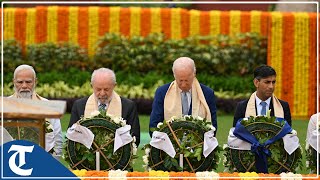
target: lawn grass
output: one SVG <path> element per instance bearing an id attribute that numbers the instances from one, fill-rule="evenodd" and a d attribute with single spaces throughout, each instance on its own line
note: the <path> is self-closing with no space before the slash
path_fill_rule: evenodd
<path id="1" fill-rule="evenodd" d="M 149 121 L 149 116 L 144 115 L 140 115 L 139 117 L 140 121 L 141 137 L 141 141 L 137 152 L 138 158 L 135 163 L 133 167 L 135 171 L 144 171 L 143 167 L 142 166 L 143 164 L 142 157 L 145 153 L 140 149 L 144 146 L 142 145 L 149 143 L 150 139 L 148 131 Z M 222 148 L 223 144 L 227 144 L 227 138 L 229 131 L 230 128 L 232 127 L 233 117 L 232 115 L 219 115 L 218 118 L 218 126 L 217 137 L 219 144 Z M 292 125 L 293 123 L 293 129 L 295 129 L 298 133 L 299 140 L 302 147 L 304 150 L 305 144 L 306 134 L 308 122 L 308 120 L 293 120 Z M 69 122 L 70 114 L 65 114 L 61 120 L 62 128 L 63 132 L 66 132 Z M 220 163 L 216 172 L 223 172 L 224 168 L 222 162 L 223 156 L 223 152 L 222 151 L 220 155 L 221 159 Z M 307 174 L 308 172 L 305 167 L 305 154 L 303 151 L 303 169 L 298 172 L 299 173 L 303 174 Z M 66 165 L 66 164 L 62 159 L 62 163 Z"/>

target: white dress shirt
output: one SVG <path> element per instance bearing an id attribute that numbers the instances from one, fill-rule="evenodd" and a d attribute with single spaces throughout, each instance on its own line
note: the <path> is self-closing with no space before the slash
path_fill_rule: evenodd
<path id="1" fill-rule="evenodd" d="M 261 116 L 262 105 L 260 103 L 263 101 L 256 96 L 255 98 L 256 100 L 257 114 L 259 116 Z M 267 113 L 270 108 L 268 107 L 270 107 L 271 97 L 269 97 L 265 102 L 267 103 L 266 107 L 266 111 Z"/>

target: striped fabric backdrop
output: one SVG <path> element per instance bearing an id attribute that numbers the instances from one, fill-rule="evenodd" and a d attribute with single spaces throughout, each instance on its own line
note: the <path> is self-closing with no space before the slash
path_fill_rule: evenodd
<path id="1" fill-rule="evenodd" d="M 274 67 L 277 72 L 277 86 L 275 94 L 280 98 L 289 102 L 293 118 L 307 118 L 311 115 L 316 112 L 316 29 L 316 13 L 290 13 L 251 11 L 252 12 L 240 11 L 206 11 L 188 10 L 177 8 L 149 8 L 131 7 L 127 8 L 113 7 L 100 7 L 90 6 L 86 7 L 40 6 L 35 8 L 4 8 L 4 39 L 10 39 L 14 38 L 22 44 L 24 53 L 26 45 L 30 44 L 48 42 L 58 43 L 59 42 L 70 42 L 79 45 L 88 50 L 89 56 L 93 56 L 95 52 L 95 46 L 98 38 L 106 33 L 115 33 L 122 34 L 126 36 L 145 36 L 151 33 L 164 33 L 168 39 L 179 39 L 187 37 L 191 35 L 214 35 L 221 34 L 232 35 L 238 33 L 251 32 L 255 32 L 268 37 L 268 64 Z"/>

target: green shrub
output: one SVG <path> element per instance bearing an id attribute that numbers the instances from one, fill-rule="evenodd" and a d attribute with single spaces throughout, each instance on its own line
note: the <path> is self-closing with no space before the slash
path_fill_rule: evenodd
<path id="1" fill-rule="evenodd" d="M 73 67 L 81 69 L 84 69 L 90 65 L 86 51 L 78 46 L 67 43 L 56 44 L 49 42 L 47 43 L 27 45 L 27 50 L 26 63 L 34 66 L 37 72 L 46 72 L 55 70 L 58 71 L 63 71 L 69 68 Z"/>
<path id="2" fill-rule="evenodd" d="M 232 37 L 223 35 L 215 36 L 196 36 L 178 40 L 169 40 L 165 38 L 163 34 L 151 34 L 146 37 L 137 37 L 127 38 L 123 36 L 112 34 L 107 34 L 98 41 L 96 52 L 92 59 L 89 59 L 86 51 L 78 46 L 66 43 L 57 44 L 49 43 L 35 44 L 27 46 L 26 55 L 22 57 L 22 51 L 20 45 L 14 40 L 4 40 L 4 83 L 8 83 L 12 81 L 12 75 L 15 68 L 22 63 L 33 65 L 36 70 L 39 84 L 47 83 L 52 84 L 59 81 L 63 81 L 70 86 L 81 86 L 90 80 L 91 74 L 94 69 L 102 67 L 107 67 L 112 69 L 116 72 L 118 85 L 138 86 L 149 89 L 161 79 L 165 83 L 171 82 L 173 78 L 171 69 L 173 61 L 177 58 L 183 56 L 188 56 L 195 60 L 197 71 L 197 76 L 200 82 L 212 88 L 216 91 L 232 91 L 236 93 L 252 92 L 254 89 L 251 76 L 254 69 L 258 65 L 266 63 L 266 39 L 256 34 L 248 33 L 244 34 L 239 34 Z"/>
<path id="3" fill-rule="evenodd" d="M 111 34 L 107 34 L 99 40 L 98 45 L 94 59 L 96 65 L 102 64 L 117 71 L 123 71 L 126 73 L 136 73 L 138 72 L 143 74 L 154 71 L 161 75 L 171 73 L 171 67 L 174 60 L 182 56 L 186 56 L 195 60 L 198 72 L 214 75 L 242 75 L 251 74 L 254 68 L 259 65 L 266 63 L 266 38 L 262 37 L 257 34 L 249 33 L 244 34 L 238 34 L 232 37 L 224 35 L 212 36 L 194 36 L 179 40 L 167 40 L 163 34 L 152 34 L 146 37 L 137 37 L 127 38 L 121 35 Z"/>
<path id="4" fill-rule="evenodd" d="M 15 67 L 23 62 L 22 49 L 20 44 L 16 41 L 12 39 L 8 40 L 5 40 L 3 43 L 3 65 L 4 73 L 8 73 L 12 71 L 9 70 L 15 69 Z"/>

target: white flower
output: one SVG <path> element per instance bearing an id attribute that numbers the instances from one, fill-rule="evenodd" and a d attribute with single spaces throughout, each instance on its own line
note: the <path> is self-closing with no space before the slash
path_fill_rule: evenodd
<path id="1" fill-rule="evenodd" d="M 212 124 L 208 124 L 205 126 L 211 129 L 211 130 L 216 131 L 216 129 Z"/>
<path id="2" fill-rule="evenodd" d="M 96 111 L 94 111 L 89 115 L 92 117 L 98 116 L 100 113 L 97 109 Z"/>
<path id="3" fill-rule="evenodd" d="M 135 155 L 137 154 L 137 147 L 135 143 L 132 144 L 133 147 L 133 151 L 132 149 L 133 155 Z"/>
<path id="4" fill-rule="evenodd" d="M 160 128 L 163 124 L 164 123 L 160 122 L 157 124 L 157 128 L 159 128 L 160 130 Z"/>
<path id="5" fill-rule="evenodd" d="M 146 148 L 145 150 L 145 154 L 149 155 L 149 154 L 151 150 L 150 148 Z"/>
<path id="6" fill-rule="evenodd" d="M 225 144 L 223 146 L 223 150 L 225 150 L 228 146 L 229 145 Z"/>
<path id="7" fill-rule="evenodd" d="M 172 116 L 169 120 L 166 121 L 170 123 L 172 122 L 176 119 L 178 118 L 176 116 Z"/>
<path id="8" fill-rule="evenodd" d="M 295 131 L 294 128 L 291 132 L 291 134 L 296 135 L 297 135 L 297 131 Z"/>
<path id="9" fill-rule="evenodd" d="M 113 117 L 113 121 L 117 124 L 120 124 L 120 119 L 121 121 L 120 117 Z"/>
<path id="10" fill-rule="evenodd" d="M 191 118 L 193 116 L 189 115 L 184 115 L 183 117 L 185 121 L 187 118 Z"/>
<path id="11" fill-rule="evenodd" d="M 224 155 L 223 163 L 224 165 L 227 161 L 227 159 Z"/>
<path id="12" fill-rule="evenodd" d="M 201 120 L 205 119 L 199 116 L 197 116 L 197 119 Z"/>
<path id="13" fill-rule="evenodd" d="M 148 155 L 145 155 L 141 158 L 143 158 L 143 162 L 146 164 L 150 163 L 149 162 L 148 157 Z"/>
<path id="14" fill-rule="evenodd" d="M 126 119 L 125 121 L 122 117 L 120 121 L 121 126 L 125 126 L 126 124 Z"/>
<path id="15" fill-rule="evenodd" d="M 249 119 L 246 117 L 241 120 L 247 121 Z"/>

